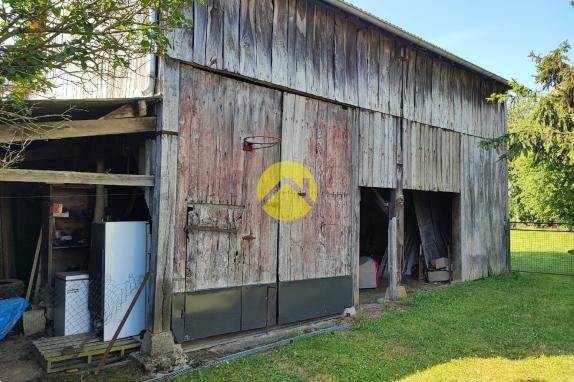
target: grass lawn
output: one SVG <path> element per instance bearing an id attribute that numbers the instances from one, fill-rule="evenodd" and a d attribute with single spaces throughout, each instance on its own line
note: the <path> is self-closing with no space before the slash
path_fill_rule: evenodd
<path id="1" fill-rule="evenodd" d="M 363 318 L 350 330 L 318 336 L 264 353 L 240 359 L 233 362 L 179 377 L 178 382 L 193 381 L 377 381 L 393 380 L 414 381 L 574 381 L 574 277 L 525 274 L 508 274 L 479 281 L 456 284 L 449 288 L 414 293 L 403 304 L 391 306 L 378 320 Z"/>
<path id="2" fill-rule="evenodd" d="M 568 250 L 574 250 L 574 232 L 529 231 L 517 230 L 511 230 L 511 260 L 512 270 L 521 271 L 563 273 L 574 275 L 574 254 L 568 252 Z"/>

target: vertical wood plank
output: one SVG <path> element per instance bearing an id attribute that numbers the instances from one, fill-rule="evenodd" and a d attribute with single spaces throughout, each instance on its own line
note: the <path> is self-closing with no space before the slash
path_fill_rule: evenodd
<path id="1" fill-rule="evenodd" d="M 289 86 L 288 75 L 288 26 L 289 16 L 288 12 L 289 0 L 279 0 L 275 1 L 273 21 L 272 66 L 272 76 L 273 82 L 281 86 Z"/>
<path id="2" fill-rule="evenodd" d="M 222 2 L 227 0 L 207 0 L 205 4 L 207 8 L 207 24 L 205 58 L 207 66 L 216 69 L 223 69 L 223 27 L 224 23 L 223 14 L 223 6 Z"/>
<path id="3" fill-rule="evenodd" d="M 334 99 L 340 102 L 347 102 L 345 95 L 345 89 L 347 88 L 346 67 L 346 50 L 347 46 L 346 42 L 347 36 L 347 24 L 341 14 L 337 13 L 334 16 L 334 22 L 335 26 L 333 56 L 334 54 L 334 86 L 335 92 Z"/>
<path id="4" fill-rule="evenodd" d="M 411 47 L 406 47 L 406 60 L 402 62 L 405 67 L 404 85 L 403 112 L 403 117 L 412 120 L 415 118 L 415 102 L 416 80 L 416 51 Z"/>
<path id="5" fill-rule="evenodd" d="M 403 73 L 402 72 L 402 61 L 400 55 L 400 48 L 396 39 L 389 39 L 390 45 L 390 74 L 389 78 L 390 90 L 389 94 L 390 100 L 389 109 L 389 113 L 396 116 L 401 116 L 401 95 L 402 91 L 401 86 Z"/>
<path id="6" fill-rule="evenodd" d="M 358 86 L 357 82 L 358 74 L 358 61 L 357 56 L 358 52 L 357 47 L 357 38 L 358 24 L 347 19 L 346 38 L 346 84 L 345 88 L 346 100 L 349 104 L 358 104 Z"/>
<path id="7" fill-rule="evenodd" d="M 305 91 L 312 94 L 321 94 L 321 60 L 324 54 L 317 54 L 317 52 L 321 52 L 321 42 L 322 17 L 323 11 L 316 3 L 310 2 L 307 8 L 306 19 L 306 58 L 305 74 L 306 76 Z"/>
<path id="8" fill-rule="evenodd" d="M 298 0 L 296 4 L 295 17 L 295 60 L 294 58 L 295 66 L 290 69 L 294 70 L 293 77 L 295 81 L 293 85 L 296 90 L 305 91 L 306 87 L 306 68 L 307 52 L 306 48 L 307 20 L 307 1 L 303 0 Z"/>
<path id="9" fill-rule="evenodd" d="M 273 40 L 274 0 L 258 0 L 256 8 L 256 25 L 255 29 L 256 51 L 256 75 L 258 79 L 268 82 L 270 82 L 272 78 L 272 62 Z"/>
<path id="10" fill-rule="evenodd" d="M 360 28 L 357 33 L 357 42 L 356 46 L 357 52 L 357 66 L 358 74 L 357 76 L 358 106 L 366 109 L 370 109 L 368 104 L 369 98 L 369 71 L 368 73 L 369 65 L 369 30 L 366 28 Z"/>
<path id="11" fill-rule="evenodd" d="M 240 63 L 239 30 L 240 0 L 221 0 L 222 2 L 224 16 L 223 37 L 223 69 L 230 72 L 238 73 L 240 69 L 239 65 Z"/>
<path id="12" fill-rule="evenodd" d="M 199 2 L 194 2 L 193 37 L 193 61 L 201 65 L 206 65 L 206 54 L 207 24 L 207 7 Z"/>
<path id="13" fill-rule="evenodd" d="M 373 29 L 369 29 L 367 34 L 368 54 L 367 83 L 367 100 L 366 104 L 369 109 L 373 110 L 377 110 L 379 102 L 379 77 L 380 67 L 379 62 L 380 54 L 379 50 L 380 46 L 380 33 Z"/>
<path id="14" fill-rule="evenodd" d="M 257 56 L 255 30 L 255 23 L 257 0 L 241 0 L 240 15 L 240 73 L 245 76 L 254 77 L 256 76 L 257 64 Z"/>

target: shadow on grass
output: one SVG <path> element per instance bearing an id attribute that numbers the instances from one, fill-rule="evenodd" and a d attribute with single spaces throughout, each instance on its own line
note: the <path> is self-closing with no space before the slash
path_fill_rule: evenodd
<path id="1" fill-rule="evenodd" d="M 185 376 L 180 377 L 179 381 L 305 381 L 346 381 L 399 380 L 406 377 L 412 380 L 425 380 L 425 374 L 450 369 L 474 368 L 484 379 L 505 380 L 496 377 L 501 370 L 524 367 L 531 365 L 543 367 L 557 365 L 553 372 L 561 373 L 563 363 L 572 364 L 574 352 L 574 303 L 574 278 L 563 276 L 508 274 L 479 281 L 456 284 L 449 288 L 414 293 L 405 303 L 410 309 L 392 309 L 377 320 L 361 319 L 351 330 L 314 337 L 292 345 Z M 534 373 L 527 380 L 539 378 Z"/>

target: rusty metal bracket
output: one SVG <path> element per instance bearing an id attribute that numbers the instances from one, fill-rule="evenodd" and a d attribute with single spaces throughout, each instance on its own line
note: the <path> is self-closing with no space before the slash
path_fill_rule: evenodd
<path id="1" fill-rule="evenodd" d="M 229 229 L 214 227 L 205 226 L 189 225 L 186 230 L 187 232 L 191 231 L 210 232 L 222 233 L 237 234 L 237 229 L 235 228 Z"/>
<path id="2" fill-rule="evenodd" d="M 179 132 L 177 131 L 159 130 L 161 131 L 156 131 L 155 134 L 157 136 L 167 135 L 170 136 L 179 136 Z"/>
<path id="3" fill-rule="evenodd" d="M 250 136 L 244 138 L 242 147 L 243 151 L 250 152 L 255 150 L 271 148 L 281 143 L 281 138 L 269 136 Z"/>

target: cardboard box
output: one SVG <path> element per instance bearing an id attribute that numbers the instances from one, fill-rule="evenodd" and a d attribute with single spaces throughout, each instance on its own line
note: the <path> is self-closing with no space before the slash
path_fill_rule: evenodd
<path id="1" fill-rule="evenodd" d="M 450 272 L 448 271 L 428 271 L 428 281 L 431 282 L 443 282 L 450 281 Z"/>
<path id="2" fill-rule="evenodd" d="M 450 262 L 448 258 L 444 257 L 440 258 L 434 259 L 432 259 L 431 264 L 434 269 L 438 269 L 447 268 L 450 266 Z"/>

